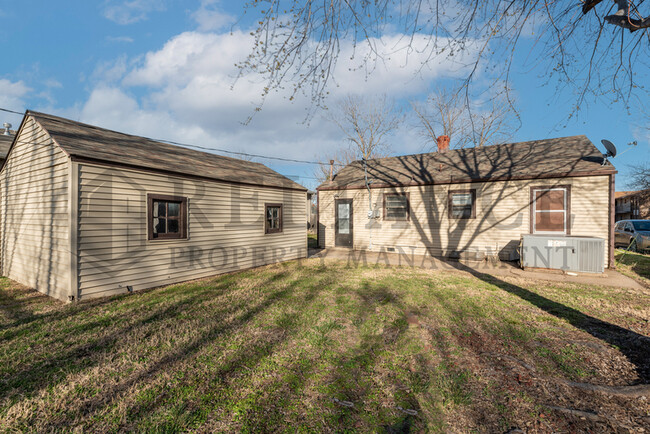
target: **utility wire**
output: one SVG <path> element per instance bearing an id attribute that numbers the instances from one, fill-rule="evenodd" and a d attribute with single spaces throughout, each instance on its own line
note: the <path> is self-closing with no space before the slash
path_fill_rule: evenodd
<path id="1" fill-rule="evenodd" d="M 1 108 L 0 107 L 0 111 L 2 111 L 15 114 L 22 115 L 20 116 L 24 115 L 24 112 L 20 112 L 12 110 Z"/>
<path id="2" fill-rule="evenodd" d="M 286 177 L 294 180 L 301 179 L 310 179 L 315 180 L 322 181 L 320 178 L 308 176 L 298 175 L 280 174 Z M 16 140 L 15 144 L 27 144 L 27 145 L 31 144 L 31 142 L 20 140 Z M 2 110 L 0 107 L 0 111 Z"/>
<path id="3" fill-rule="evenodd" d="M 319 165 L 327 165 L 328 163 L 279 157 L 260 155 L 262 154 L 254 154 L 242 152 L 232 151 L 216 148 L 207 147 L 164 139 L 157 139 L 144 136 L 139 136 L 146 139 L 154 141 L 162 142 L 179 146 L 195 148 L 203 150 L 225 153 L 248 157 L 268 159 L 295 163 Z M 3 108 L 0 108 L 0 111 L 21 115 L 24 115 L 24 112 L 20 112 Z M 343 167 L 345 164 L 334 163 L 335 166 Z"/>

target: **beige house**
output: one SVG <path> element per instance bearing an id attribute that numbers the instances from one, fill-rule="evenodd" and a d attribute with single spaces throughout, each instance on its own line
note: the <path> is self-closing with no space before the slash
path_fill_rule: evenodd
<path id="1" fill-rule="evenodd" d="M 261 164 L 205 153 L 100 128 L 45 114 L 27 111 L 0 171 L 0 247 L 2 275 L 62 300 L 79 300 L 153 287 L 307 256 L 307 241 L 305 219 L 306 189 Z"/>
<path id="2" fill-rule="evenodd" d="M 599 237 L 605 239 L 604 266 L 613 266 L 614 178 L 616 170 L 610 163 L 602 165 L 602 155 L 586 136 L 570 137 L 368 160 L 365 169 L 363 161 L 356 161 L 340 170 L 333 178 L 318 188 L 319 243 L 321 247 L 346 247 L 354 249 L 450 257 L 466 257 L 479 259 L 496 255 L 503 260 L 516 259 L 521 236 L 525 234 L 579 235 Z"/>

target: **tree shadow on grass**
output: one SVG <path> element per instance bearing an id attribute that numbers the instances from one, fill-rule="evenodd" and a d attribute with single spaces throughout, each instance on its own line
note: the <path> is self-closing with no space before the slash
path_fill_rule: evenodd
<path id="1" fill-rule="evenodd" d="M 584 331 L 601 340 L 619 349 L 622 354 L 635 366 L 639 379 L 639 383 L 646 384 L 650 383 L 650 338 L 619 326 L 607 322 L 581 312 L 575 309 L 542 296 L 534 292 L 517 285 L 506 282 L 492 275 L 484 273 L 459 263 L 451 262 L 453 266 L 458 269 L 464 271 L 485 282 L 491 284 L 532 304 L 544 311 L 558 318 L 565 320 L 575 327 Z"/>
<path id="2" fill-rule="evenodd" d="M 0 380 L 0 401 L 11 401 L 13 395 L 23 398 L 32 396 L 43 389 L 56 387 L 70 376 L 98 365 L 101 361 L 101 355 L 114 348 L 127 336 L 135 330 L 148 324 L 166 320 L 199 304 L 221 295 L 230 289 L 230 281 L 226 281 L 203 291 L 193 291 L 183 299 L 161 309 L 156 310 L 135 321 L 131 320 L 134 312 L 126 310 L 120 315 L 114 317 L 109 320 L 103 319 L 94 320 L 79 326 L 78 335 L 74 334 L 61 336 L 57 333 L 52 334 L 52 339 L 44 338 L 39 342 L 39 346 L 49 346 L 60 341 L 69 342 L 68 348 L 55 355 L 46 354 L 30 363 L 17 366 L 15 370 L 7 370 Z M 57 312 L 43 314 L 38 322 L 50 326 L 79 314 L 109 303 L 131 302 L 129 294 L 96 301 L 91 301 L 73 305 L 63 313 Z M 220 308 L 217 313 L 221 315 L 247 307 L 246 301 L 236 305 L 227 305 Z M 123 326 L 113 326 L 114 330 L 108 335 L 102 335 L 101 328 L 111 326 L 113 322 L 126 322 Z M 85 342 L 76 343 L 76 338 L 78 336 L 97 336 Z M 275 275 L 260 283 L 264 285 L 278 279 Z M 32 325 L 36 331 L 37 324 L 33 321 Z M 136 294 L 135 297 L 141 297 L 147 294 Z M 4 339 L 11 339 L 5 333 Z"/>
<path id="3" fill-rule="evenodd" d="M 216 419 L 227 424 L 233 423 L 244 431 L 262 432 L 274 430 L 289 423 L 287 416 L 295 421 L 305 420 L 304 415 L 287 413 L 302 412 L 302 395 L 322 357 L 318 350 L 299 353 L 270 372 L 264 362 L 305 331 L 305 316 L 315 302 L 320 302 L 322 291 L 330 291 L 331 271 L 327 270 L 304 290 L 300 288 L 301 282 L 293 281 L 279 292 L 246 311 L 225 328 L 216 325 L 195 341 L 158 361 L 148 369 L 104 394 L 114 398 L 148 377 L 164 370 L 174 370 L 183 360 L 194 357 L 220 335 L 237 334 L 255 317 L 290 298 L 292 310 L 284 313 L 274 322 L 279 325 L 266 334 L 254 335 L 208 372 L 189 374 L 205 377 L 188 398 L 184 397 L 182 422 L 173 418 L 160 418 L 159 412 L 172 413 L 169 404 L 180 391 L 160 389 L 160 395 L 154 400 L 131 404 L 126 412 L 130 419 L 119 427 L 128 430 L 149 427 L 160 429 L 188 429 L 202 424 L 205 419 Z M 392 332 L 377 336 L 367 335 L 354 347 L 334 356 L 333 368 L 325 382 L 327 391 L 317 399 L 318 405 L 312 410 L 319 413 L 316 419 L 323 421 L 329 429 L 354 429 L 360 418 L 376 429 L 383 427 L 389 432 L 409 432 L 416 419 L 411 415 L 401 414 L 397 409 L 389 409 L 381 418 L 369 420 L 370 414 L 363 407 L 364 402 L 371 403 L 375 389 L 384 385 L 372 384 L 372 373 L 382 352 L 390 348 L 407 326 L 405 319 L 401 318 L 387 328 Z M 352 322 L 363 323 L 374 313 L 378 304 L 392 304 L 404 309 L 399 299 L 389 290 L 383 287 L 372 288 L 366 283 L 358 293 L 361 303 Z M 101 412 L 105 402 L 86 401 L 80 409 L 89 416 Z M 230 396 L 229 388 L 236 384 L 238 390 L 246 390 L 251 379 L 254 385 L 245 397 L 230 397 L 224 401 L 223 394 Z M 419 402 L 411 396 L 403 395 L 397 403 L 405 408 L 420 410 Z M 356 402 L 354 410 L 338 405 L 334 400 Z M 219 407 L 206 413 L 206 406 Z M 203 404 L 197 404 L 198 396 Z M 193 380 L 186 378 L 184 384 Z"/>
<path id="4" fill-rule="evenodd" d="M 259 315 L 286 299 L 294 296 L 295 289 L 300 285 L 300 281 L 293 281 L 280 289 L 272 292 L 252 306 L 250 300 L 245 300 L 240 304 L 223 308 L 210 314 L 214 321 L 214 325 L 190 342 L 167 353 L 144 369 L 135 373 L 111 387 L 104 387 L 100 394 L 81 401 L 76 405 L 75 413 L 84 415 L 84 419 L 89 420 L 138 385 L 145 385 L 153 378 L 163 372 L 172 373 L 184 361 L 195 358 L 203 349 L 211 345 L 222 335 L 236 335 Z M 263 339 L 253 338 L 240 347 L 224 362 L 220 362 L 217 369 L 209 369 L 209 377 L 203 378 L 196 388 L 205 392 L 201 400 L 208 400 L 212 389 L 222 387 L 228 377 L 239 375 L 253 368 L 262 360 L 269 355 L 289 337 L 290 333 L 299 324 L 290 317 L 302 314 L 299 309 L 295 314 L 286 315 L 279 321 L 289 327 L 281 333 L 262 334 Z M 165 389 L 154 400 L 138 402 L 134 399 L 126 412 L 128 419 L 121 424 L 121 429 L 134 429 L 141 423 L 146 423 L 159 408 L 169 404 L 172 391 Z M 320 291 L 318 285 L 313 285 L 303 298 L 303 304 L 307 304 L 315 299 Z M 255 286 L 263 288 L 281 280 L 277 273 Z M 195 412 L 200 420 L 205 411 L 201 408 L 188 408 L 187 412 Z M 228 314 L 242 310 L 241 314 L 229 321 L 222 321 Z M 49 428 L 60 428 L 62 424 L 54 423 Z M 188 307 L 194 305 L 197 301 L 187 300 Z M 176 421 L 168 420 L 169 423 L 173 425 Z M 167 314 L 162 312 L 159 316 L 163 317 Z M 191 415 L 184 415 L 191 420 Z"/>
<path id="5" fill-rule="evenodd" d="M 406 313 L 408 309 L 399 295 L 390 288 L 383 285 L 372 285 L 366 281 L 354 292 L 360 301 L 355 314 L 350 320 L 359 327 L 360 339 L 356 344 L 340 354 L 333 357 L 331 369 L 325 381 L 327 394 L 323 403 L 323 410 L 333 424 L 329 429 L 355 429 L 355 423 L 365 424 L 361 429 L 383 430 L 392 433 L 401 433 L 408 432 L 421 421 L 421 417 L 403 413 L 404 409 L 422 414 L 419 398 L 415 394 L 408 391 L 412 385 L 401 384 L 397 374 L 392 372 L 380 374 L 382 361 L 385 354 L 397 351 L 398 342 L 404 335 L 408 328 Z M 395 307 L 400 314 L 394 319 L 387 322 L 382 321 L 382 333 L 374 334 L 369 330 L 362 332 L 363 326 L 369 322 L 380 306 Z M 392 405 L 376 401 L 382 397 L 392 401 Z M 354 406 L 344 406 L 341 402 L 352 402 Z M 412 375 L 422 374 L 426 376 L 425 370 Z M 389 399 L 386 394 L 392 395 Z"/>

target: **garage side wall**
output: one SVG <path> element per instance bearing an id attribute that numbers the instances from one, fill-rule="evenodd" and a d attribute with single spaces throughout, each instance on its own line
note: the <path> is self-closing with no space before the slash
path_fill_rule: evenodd
<path id="1" fill-rule="evenodd" d="M 190 179 L 147 172 L 83 163 L 79 163 L 78 269 L 80 299 L 126 292 L 128 286 L 136 290 L 165 285 L 237 270 L 305 257 L 307 253 L 306 192 L 249 186 Z M 189 216 L 187 240 L 147 240 L 147 193 L 186 197 Z M 281 233 L 265 234 L 264 221 L 265 203 L 282 203 L 283 229 Z"/>
<path id="2" fill-rule="evenodd" d="M 10 153 L 0 175 L 1 202 L 0 215 L 2 275 L 56 298 L 66 301 L 72 293 L 70 286 L 70 225 L 68 203 L 68 187 L 69 159 L 33 119 L 27 118 L 18 134 L 17 141 Z"/>
<path id="3" fill-rule="evenodd" d="M 322 247 L 335 247 L 334 205 L 335 195 L 342 199 L 352 198 L 354 210 L 354 249 L 367 250 L 372 236 L 373 250 L 380 251 L 394 248 L 397 253 L 431 254 L 435 256 L 455 256 L 460 252 L 486 254 L 498 254 L 502 260 L 511 259 L 516 252 L 521 235 L 530 233 L 530 188 L 534 186 L 571 185 L 570 201 L 571 205 L 571 234 L 600 237 L 606 240 L 604 258 L 608 259 L 609 219 L 609 176 L 581 177 L 507 181 L 393 188 L 371 188 L 373 206 L 380 217 L 371 223 L 368 219 L 368 190 L 358 189 L 334 191 L 329 190 L 319 191 L 319 240 Z M 448 214 L 448 191 L 453 190 L 476 189 L 476 219 L 449 219 Z M 410 201 L 410 219 L 406 221 L 388 221 L 383 219 L 383 195 L 387 193 L 408 193 Z"/>

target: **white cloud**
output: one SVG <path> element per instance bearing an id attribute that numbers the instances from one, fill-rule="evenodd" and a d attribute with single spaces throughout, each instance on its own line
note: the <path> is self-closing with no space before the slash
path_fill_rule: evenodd
<path id="1" fill-rule="evenodd" d="M 7 79 L 0 79 L 0 107 L 21 112 L 26 108 L 25 98 L 32 92 L 32 89 L 25 85 L 23 81 L 13 82 Z M 5 112 L 0 112 L 0 124 L 6 122 L 10 122 L 16 129 L 21 122 L 22 116 Z"/>
<path id="2" fill-rule="evenodd" d="M 371 38 L 370 43 L 378 51 L 377 62 L 372 62 L 375 57 L 368 44 L 362 43 L 356 47 L 349 41 L 343 44 L 334 76 L 338 88 L 334 90 L 334 94 L 345 94 L 350 93 L 371 94 L 384 93 L 398 97 L 417 94 L 425 89 L 432 80 L 447 77 L 460 77 L 467 73 L 468 66 L 478 51 L 478 45 L 468 42 L 464 52 L 455 57 L 450 57 L 445 53 L 436 56 L 430 53 L 430 40 L 427 35 L 417 34 L 412 37 L 400 34 L 386 36 L 381 39 Z M 445 44 L 444 38 L 440 38 L 441 46 Z M 369 63 L 364 61 L 370 59 Z"/>
<path id="3" fill-rule="evenodd" d="M 61 88 L 64 86 L 59 81 L 53 78 L 52 78 L 45 80 L 44 85 L 48 88 Z"/>
<path id="4" fill-rule="evenodd" d="M 124 76 L 128 68 L 127 64 L 128 60 L 126 55 L 123 55 L 114 60 L 98 63 L 90 78 L 101 85 L 106 83 L 110 83 L 121 80 Z"/>
<path id="5" fill-rule="evenodd" d="M 22 80 L 15 82 L 13 82 L 7 79 L 0 79 L 0 106 L 4 108 L 20 111 L 23 109 L 25 104 L 24 99 L 32 89 L 27 86 Z"/>
<path id="6" fill-rule="evenodd" d="M 260 103 L 265 81 L 257 74 L 247 74 L 236 80 L 239 71 L 235 65 L 249 54 L 253 40 L 246 31 L 210 33 L 201 30 L 203 26 L 195 14 L 199 29 L 174 36 L 159 49 L 135 58 L 124 57 L 98 65 L 92 77 L 93 88 L 88 99 L 74 110 L 75 118 L 85 122 L 129 133 L 257 154 L 312 160 L 347 144 L 338 127 L 318 114 L 311 118 L 308 125 L 304 122 L 312 103 L 308 97 L 300 96 L 290 103 L 291 86 L 269 94 L 260 113 L 255 111 L 256 105 Z M 374 71 L 357 71 L 357 61 L 370 53 L 368 47 L 357 47 L 355 58 L 350 60 L 353 50 L 351 44 L 344 41 L 335 74 L 338 86 L 331 89 L 330 107 L 348 92 L 372 97 L 383 93 L 398 99 L 414 97 L 428 92 L 432 79 L 462 75 L 462 67 L 443 58 L 425 62 L 429 55 L 424 51 L 425 38 L 415 38 L 415 49 L 407 56 L 401 35 L 393 35 L 376 42 L 383 54 Z M 401 154 L 418 152 L 423 144 L 406 126 L 394 150 Z M 281 170 L 290 174 L 311 169 L 291 167 Z M 243 124 L 251 114 L 256 114 L 248 125 Z M 202 7 L 213 7 L 213 2 L 203 2 Z M 273 166 L 271 161 L 262 160 L 266 164 Z"/>
<path id="7" fill-rule="evenodd" d="M 164 0 L 132 0 L 128 1 L 116 0 L 109 0 L 104 10 L 104 17 L 120 25 L 126 25 L 135 23 L 147 19 L 149 14 L 156 11 L 161 11 L 165 9 Z"/>
<path id="8" fill-rule="evenodd" d="M 107 36 L 105 40 L 109 42 L 124 43 L 133 43 L 134 39 L 130 37 L 126 36 L 115 36 L 117 37 L 111 36 Z"/>
<path id="9" fill-rule="evenodd" d="M 233 23 L 235 19 L 232 15 L 223 12 L 218 9 L 217 6 L 219 2 L 216 0 L 202 0 L 200 8 L 191 15 L 198 25 L 198 30 L 203 32 L 219 30 L 228 25 Z"/>

